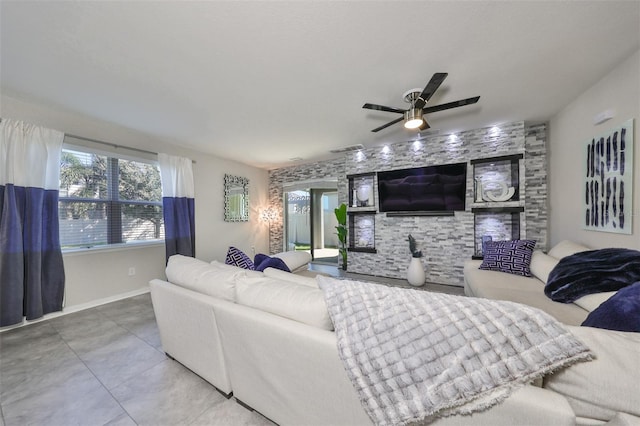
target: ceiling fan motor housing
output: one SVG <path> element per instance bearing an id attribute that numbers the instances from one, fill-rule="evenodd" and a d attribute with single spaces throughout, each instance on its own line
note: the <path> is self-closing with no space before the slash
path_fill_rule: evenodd
<path id="1" fill-rule="evenodd" d="M 419 88 L 414 88 L 407 91 L 403 94 L 403 98 L 405 102 L 410 103 L 412 106 L 419 97 L 423 89 Z"/>

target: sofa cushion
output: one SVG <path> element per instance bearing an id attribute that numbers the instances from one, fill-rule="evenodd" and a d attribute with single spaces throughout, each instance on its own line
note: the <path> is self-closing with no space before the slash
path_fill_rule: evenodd
<path id="1" fill-rule="evenodd" d="M 580 252 L 590 250 L 590 248 L 577 243 L 572 242 L 567 240 L 563 240 L 551 249 L 547 254 L 558 259 Z"/>
<path id="2" fill-rule="evenodd" d="M 613 418 L 618 411 L 640 417 L 640 404 L 638 404 L 638 383 L 640 383 L 640 370 L 637 363 L 640 358 L 640 334 L 620 332 L 586 327 L 569 327 L 570 331 L 580 340 L 589 347 L 595 355 L 595 360 L 588 363 L 575 364 L 545 377 L 544 387 L 564 395 L 578 417 L 607 421 Z"/>
<path id="3" fill-rule="evenodd" d="M 300 268 L 306 267 L 306 265 L 310 262 L 312 258 L 310 253 L 305 251 L 287 251 L 285 252 L 277 253 L 271 256 L 283 260 L 290 270 L 294 271 Z"/>
<path id="4" fill-rule="evenodd" d="M 533 252 L 530 265 L 530 269 L 532 274 L 541 281 L 546 284 L 549 274 L 557 264 L 559 260 L 551 256 L 544 254 L 541 250 L 537 250 Z"/>
<path id="5" fill-rule="evenodd" d="M 275 257 L 271 257 L 267 255 L 258 253 L 254 259 L 255 271 L 263 271 L 268 268 L 272 268 L 281 270 L 287 272 L 291 272 L 287 265 L 282 259 Z"/>
<path id="6" fill-rule="evenodd" d="M 270 277 L 241 277 L 236 284 L 236 299 L 237 303 L 258 309 L 303 323 L 327 330 L 333 330 L 333 326 L 329 317 L 323 293 L 320 289 Z"/>
<path id="7" fill-rule="evenodd" d="M 265 276 L 266 276 L 294 283 L 308 286 L 318 288 L 317 283 L 315 277 L 305 276 L 288 272 L 273 268 L 266 268 L 263 272 Z"/>
<path id="8" fill-rule="evenodd" d="M 487 241 L 485 248 L 484 259 L 479 269 L 497 271 L 530 277 L 531 276 L 530 265 L 533 250 L 535 246 L 536 242 L 532 240 L 512 240 L 508 241 Z"/>
<path id="9" fill-rule="evenodd" d="M 594 311 L 596 309 L 604 302 L 616 293 L 614 290 L 609 292 L 604 292 L 587 295 L 580 298 L 574 301 L 573 303 L 590 312 Z"/>
<path id="10" fill-rule="evenodd" d="M 245 271 L 239 268 L 220 268 L 194 258 L 180 255 L 173 255 L 169 259 L 165 272 L 168 280 L 172 283 L 185 288 L 201 293 L 231 301 L 235 301 L 235 285 L 236 279 L 240 276 L 245 276 Z"/>
<path id="11" fill-rule="evenodd" d="M 239 267 L 244 269 L 253 270 L 256 268 L 252 260 L 243 252 L 235 247 L 231 246 L 228 250 L 225 261 L 225 265 L 226 264 Z"/>
<path id="12" fill-rule="evenodd" d="M 574 304 L 564 304 L 552 301 L 544 293 L 544 284 L 536 278 L 506 274 L 501 272 L 478 269 L 482 261 L 476 260 L 467 260 L 464 266 L 464 276 L 465 294 L 469 296 L 480 297 L 497 300 L 505 300 L 525 304 L 543 310 L 565 324 L 580 325 L 588 315 L 587 311 Z"/>
<path id="13" fill-rule="evenodd" d="M 222 269 L 230 271 L 239 272 L 243 272 L 243 275 L 257 277 L 262 277 L 264 273 L 260 271 L 250 270 L 227 264 L 220 262 L 216 260 L 210 261 L 210 265 L 218 269 Z"/>
<path id="14" fill-rule="evenodd" d="M 582 325 L 586 326 L 612 330 L 635 332 L 640 332 L 640 280 L 630 286 L 624 288 L 620 290 L 614 295 L 604 302 L 596 309 L 590 313 Z"/>

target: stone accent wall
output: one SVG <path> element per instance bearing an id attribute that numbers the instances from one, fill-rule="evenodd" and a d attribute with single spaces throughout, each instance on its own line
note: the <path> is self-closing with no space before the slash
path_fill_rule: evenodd
<path id="1" fill-rule="evenodd" d="M 525 204 L 525 213 L 521 213 L 521 238 L 537 239 L 543 249 L 547 246 L 546 169 L 546 125 L 527 127 L 523 121 L 499 126 L 472 130 L 452 135 L 435 135 L 419 140 L 365 149 L 348 154 L 342 159 L 274 170 L 270 172 L 270 204 L 282 210 L 282 183 L 331 177 L 338 178 L 339 202 L 348 202 L 346 175 L 463 162 L 473 159 L 523 153 L 525 159 L 520 162 L 520 204 Z M 473 166 L 467 165 L 466 211 L 457 212 L 452 216 L 424 216 L 390 217 L 385 213 L 367 215 L 357 220 L 355 235 L 364 240 L 371 238 L 365 231 L 364 220 L 375 218 L 375 247 L 378 253 L 349 252 L 348 270 L 352 272 L 404 279 L 411 257 L 407 237 L 410 232 L 424 255 L 422 262 L 425 268 L 427 281 L 455 285 L 463 285 L 463 263 L 474 255 L 481 236 L 487 230 L 506 239 L 511 238 L 511 215 L 495 215 L 495 223 L 487 222 L 474 233 L 474 214 L 470 212 L 474 199 Z M 271 252 L 282 250 L 282 226 L 272 226 Z M 376 178 L 373 192 L 378 206 Z"/>
<path id="2" fill-rule="evenodd" d="M 536 249 L 540 249 L 546 252 L 549 248 L 548 233 L 548 198 L 547 175 L 547 161 L 546 124 L 540 124 L 526 128 L 525 141 L 525 193 L 526 207 L 525 211 L 526 221 L 526 232 L 527 238 L 537 240 Z"/>
<path id="3" fill-rule="evenodd" d="M 284 168 L 276 169 L 269 171 L 269 205 L 277 211 L 278 217 L 272 224 L 270 234 L 270 245 L 269 250 L 271 254 L 280 252 L 284 250 L 284 231 L 283 226 L 284 212 L 283 185 L 299 182 L 319 181 L 326 179 L 334 179 L 338 178 L 338 203 L 348 202 L 346 197 L 347 189 L 347 185 L 344 159 L 333 160 L 318 162 Z"/>

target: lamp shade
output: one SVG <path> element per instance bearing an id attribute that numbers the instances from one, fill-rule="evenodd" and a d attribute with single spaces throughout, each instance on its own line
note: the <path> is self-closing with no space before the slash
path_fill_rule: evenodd
<path id="1" fill-rule="evenodd" d="M 423 124 L 422 113 L 422 109 L 418 108 L 411 108 L 404 113 L 404 127 L 408 129 L 415 129 L 419 127 Z"/>

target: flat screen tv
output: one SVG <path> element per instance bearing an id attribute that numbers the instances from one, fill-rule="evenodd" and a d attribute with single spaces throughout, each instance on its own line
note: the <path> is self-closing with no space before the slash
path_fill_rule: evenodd
<path id="1" fill-rule="evenodd" d="M 447 212 L 465 210 L 466 184 L 466 163 L 450 164 L 407 169 L 377 172 L 378 184 L 379 206 L 380 212 Z"/>

